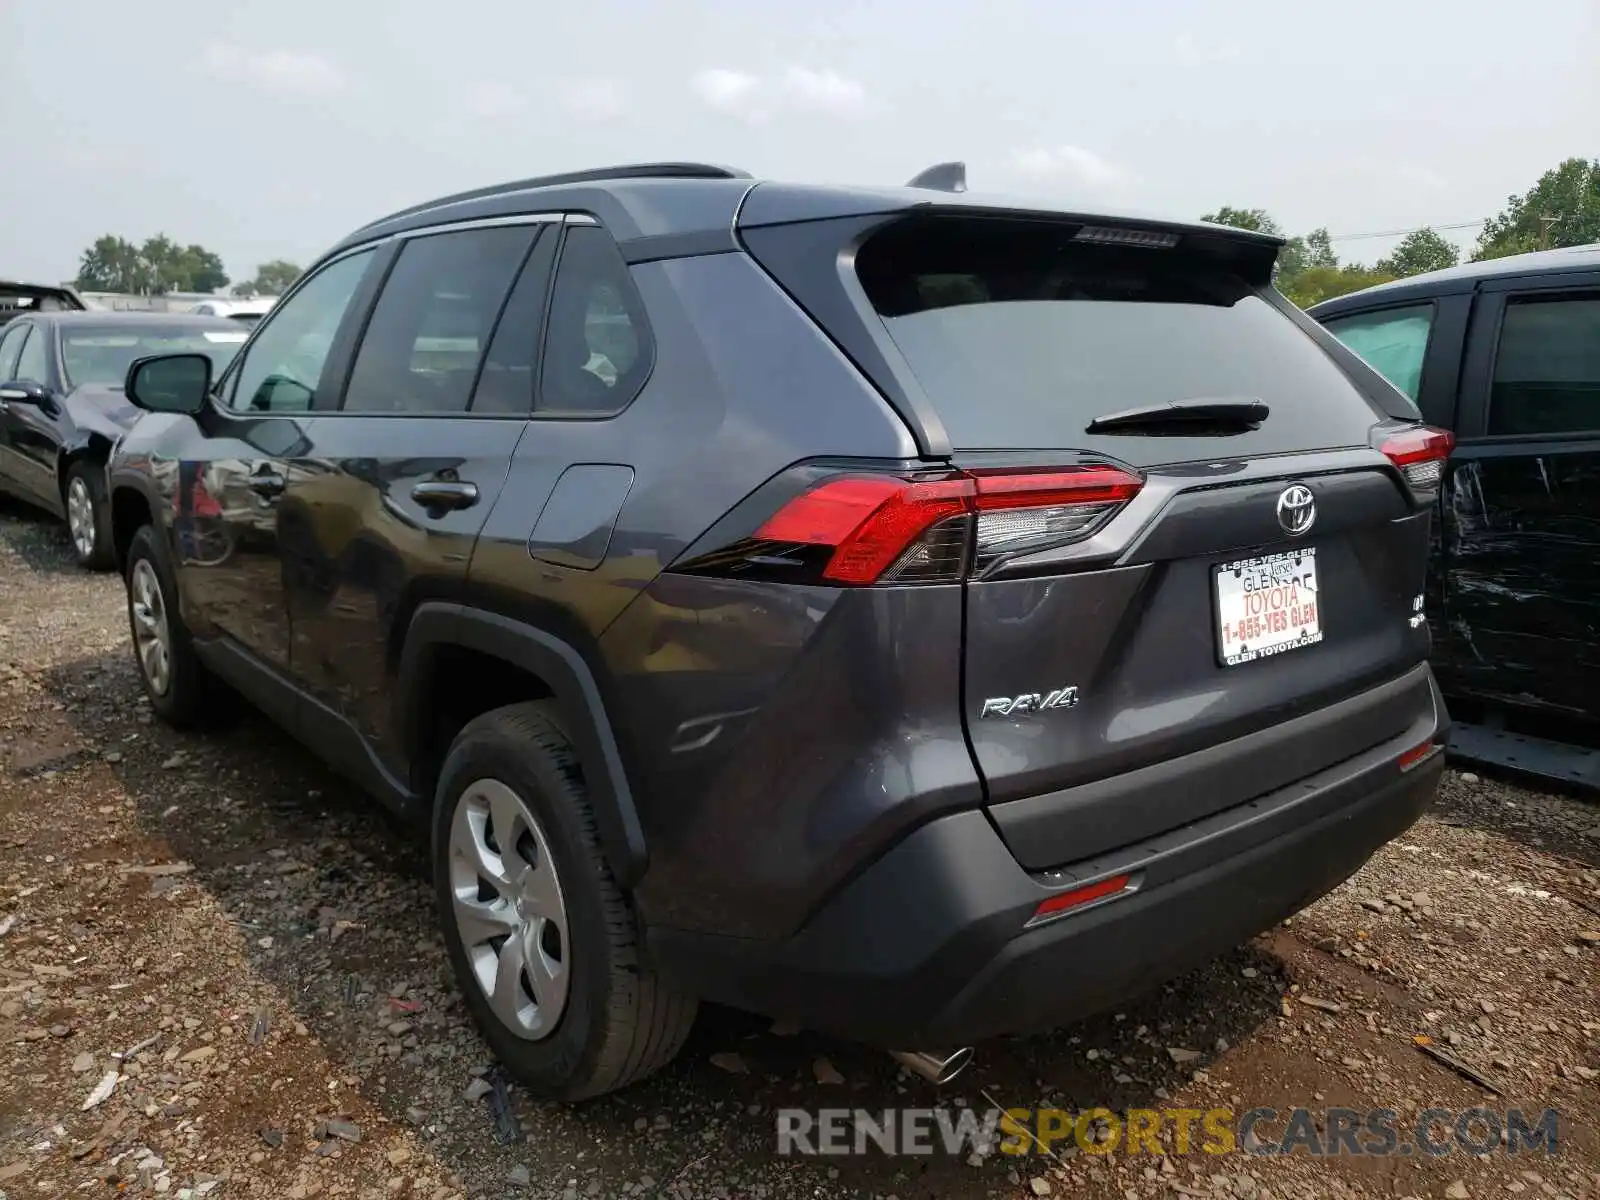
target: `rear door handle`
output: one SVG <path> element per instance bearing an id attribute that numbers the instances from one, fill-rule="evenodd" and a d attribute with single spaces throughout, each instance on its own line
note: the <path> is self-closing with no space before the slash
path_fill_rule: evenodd
<path id="1" fill-rule="evenodd" d="M 471 482 L 430 480 L 417 483 L 411 491 L 412 499 L 425 508 L 431 510 L 458 510 L 468 508 L 477 503 L 479 496 L 478 486 Z"/>
<path id="2" fill-rule="evenodd" d="M 247 486 L 258 495 L 264 498 L 271 498 L 281 495 L 286 487 L 286 479 L 284 475 L 269 468 L 257 470 L 248 477 Z"/>

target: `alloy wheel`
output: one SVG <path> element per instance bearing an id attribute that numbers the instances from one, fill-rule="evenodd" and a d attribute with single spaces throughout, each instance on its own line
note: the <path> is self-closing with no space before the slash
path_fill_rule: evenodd
<path id="1" fill-rule="evenodd" d="M 171 685 L 171 634 L 167 610 L 159 579 L 150 560 L 141 557 L 134 564 L 130 578 L 129 597 L 137 658 L 147 683 L 156 695 L 165 695 Z"/>
<path id="2" fill-rule="evenodd" d="M 470 968 L 492 1011 L 508 1031 L 526 1040 L 541 1040 L 554 1030 L 566 1006 L 570 979 L 568 924 L 561 884 L 545 832 L 526 803 L 506 783 L 483 778 L 465 788 L 453 816 L 449 841 L 449 880 L 455 920 Z"/>
<path id="3" fill-rule="evenodd" d="M 94 555 L 96 537 L 96 524 L 93 500 L 86 482 L 81 476 L 74 476 L 68 484 L 66 504 L 70 535 L 80 558 L 87 560 Z"/>

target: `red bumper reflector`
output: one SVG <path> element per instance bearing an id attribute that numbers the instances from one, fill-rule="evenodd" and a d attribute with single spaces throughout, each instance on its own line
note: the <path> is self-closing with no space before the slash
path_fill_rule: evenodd
<path id="1" fill-rule="evenodd" d="M 1436 748 L 1436 744 L 1432 742 L 1427 742 L 1411 749 L 1400 755 L 1397 761 L 1399 768 L 1403 771 L 1408 770 L 1429 758 Z"/>
<path id="2" fill-rule="evenodd" d="M 1035 921 L 1128 890 L 1132 878 L 1131 874 L 1122 874 L 1054 895 L 1040 903 L 1030 920 Z"/>

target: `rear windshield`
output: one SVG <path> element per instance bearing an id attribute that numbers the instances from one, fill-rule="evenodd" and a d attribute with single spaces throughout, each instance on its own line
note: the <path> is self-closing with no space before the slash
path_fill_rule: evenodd
<path id="1" fill-rule="evenodd" d="M 214 378 L 229 363 L 248 336 L 244 329 L 215 328 L 189 329 L 172 325 L 139 327 L 120 323 L 106 326 L 74 325 L 61 331 L 62 360 L 69 386 L 122 384 L 132 362 L 147 356 L 175 353 L 205 353 L 212 360 Z"/>
<path id="2" fill-rule="evenodd" d="M 958 449 L 1082 448 L 1142 463 L 1203 457 L 1223 451 L 1253 454 L 1363 444 L 1376 413 L 1316 343 L 1222 261 L 1170 248 L 1129 247 L 1073 241 L 1077 225 L 988 218 L 913 218 L 870 238 L 856 258 L 857 273 L 868 297 Z M 1218 436 L 1087 435 L 1084 428 L 1097 416 L 1154 405 L 1199 399 L 1262 400 L 1272 413 L 1257 429 Z"/>

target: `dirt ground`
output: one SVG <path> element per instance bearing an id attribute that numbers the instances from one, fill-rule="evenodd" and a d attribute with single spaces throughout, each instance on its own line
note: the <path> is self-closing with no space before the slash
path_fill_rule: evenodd
<path id="1" fill-rule="evenodd" d="M 1435 810 L 1343 887 L 1281 927 L 1124 1010 L 1044 1036 L 981 1045 L 975 1067 L 939 1094 L 876 1052 L 723 1010 L 705 1010 L 679 1061 L 643 1086 L 574 1108 L 534 1104 L 498 1077 L 451 984 L 418 848 L 374 807 L 259 718 L 200 738 L 156 725 L 136 686 L 119 579 L 77 572 L 58 528 L 0 500 L 0 1197 L 119 1195 L 323 1197 L 1128 1197 L 1600 1197 L 1600 806 L 1451 771 Z M 1234 1109 L 1344 1106 L 1397 1109 L 1402 1132 L 1425 1107 L 1559 1110 L 1557 1153 L 1369 1157 L 1084 1153 L 1064 1143 L 1043 1155 L 779 1157 L 774 1125 L 777 1108 L 883 1108 L 941 1103 L 973 1106 Z M 1417 1049 L 1417 1034 L 1483 1075 L 1498 1095 Z"/>

